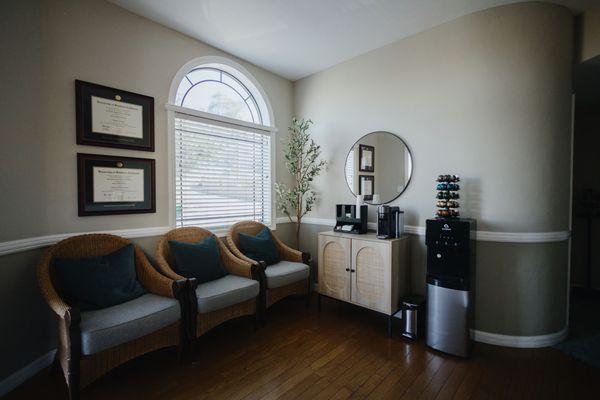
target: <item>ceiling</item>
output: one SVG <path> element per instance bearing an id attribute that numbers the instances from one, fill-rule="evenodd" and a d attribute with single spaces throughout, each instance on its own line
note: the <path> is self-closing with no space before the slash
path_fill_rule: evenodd
<path id="1" fill-rule="evenodd" d="M 387 44 L 467 14 L 488 8 L 521 1 L 517 0 L 168 0 L 108 0 L 135 13 L 197 39 L 291 80 L 296 80 Z M 566 5 L 576 14 L 596 0 L 545 0 L 549 2 Z"/>

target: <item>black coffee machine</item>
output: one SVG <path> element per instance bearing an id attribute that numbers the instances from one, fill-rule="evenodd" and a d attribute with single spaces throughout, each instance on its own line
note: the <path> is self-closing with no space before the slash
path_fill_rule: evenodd
<path id="1" fill-rule="evenodd" d="M 378 207 L 377 238 L 382 239 L 398 238 L 401 236 L 403 228 L 403 211 L 400 211 L 399 207 L 394 207 L 386 205 L 382 205 Z"/>

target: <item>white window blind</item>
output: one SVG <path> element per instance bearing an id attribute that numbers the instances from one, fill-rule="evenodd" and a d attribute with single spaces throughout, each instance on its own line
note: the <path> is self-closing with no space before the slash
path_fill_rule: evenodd
<path id="1" fill-rule="evenodd" d="M 176 204 L 176 226 L 198 226 L 214 231 L 226 229 L 235 223 L 244 220 L 255 220 L 271 226 L 271 180 L 270 139 L 269 132 L 177 114 L 175 118 L 175 152 L 176 174 L 175 190 Z"/>

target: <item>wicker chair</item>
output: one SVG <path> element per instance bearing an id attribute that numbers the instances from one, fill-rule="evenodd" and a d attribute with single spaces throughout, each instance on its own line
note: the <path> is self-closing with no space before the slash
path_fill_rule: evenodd
<path id="1" fill-rule="evenodd" d="M 156 262 L 163 274 L 175 280 L 186 279 L 177 273 L 173 267 L 175 263 L 170 251 L 169 240 L 191 243 L 196 243 L 210 236 L 214 236 L 219 246 L 222 265 L 226 268 L 230 275 L 207 283 L 198 284 L 195 278 L 188 279 L 189 306 L 189 319 L 188 333 L 190 337 L 197 338 L 206 332 L 228 320 L 243 316 L 254 315 L 257 322 L 260 317 L 260 290 L 261 266 L 236 258 L 222 242 L 221 240 L 209 231 L 198 227 L 182 227 L 170 231 L 162 237 L 157 246 L 156 255 Z"/>
<path id="2" fill-rule="evenodd" d="M 53 264 L 54 258 L 83 258 L 107 255 L 131 243 L 129 240 L 117 236 L 104 234 L 89 234 L 68 238 L 49 248 L 45 253 L 37 268 L 37 275 L 42 294 L 50 307 L 57 314 L 59 331 L 57 356 L 68 386 L 70 399 L 78 399 L 80 390 L 110 370 L 138 356 L 160 348 L 184 344 L 185 324 L 182 320 L 184 313 L 185 281 L 169 279 L 154 269 L 138 246 L 134 249 L 137 278 L 149 293 L 129 302 L 95 311 L 82 311 L 69 304 L 61 297 L 59 288 L 55 285 L 56 279 Z M 128 321 L 126 315 L 135 315 L 139 317 L 158 316 L 150 323 L 146 318 L 143 325 L 132 319 Z M 111 325 L 111 318 L 118 320 Z"/>
<path id="3" fill-rule="evenodd" d="M 254 236 L 267 226 L 263 224 L 255 221 L 243 221 L 233 225 L 230 229 L 227 235 L 227 243 L 233 254 L 240 259 L 263 266 L 262 270 L 262 279 L 264 288 L 262 302 L 265 310 L 278 301 L 288 296 L 297 294 L 306 296 L 306 305 L 309 306 L 310 293 L 311 289 L 310 278 L 310 254 L 293 249 L 286 245 L 274 235 L 271 235 L 278 249 L 281 261 L 277 264 L 270 266 L 265 266 L 264 261 L 254 260 L 244 255 L 239 246 L 239 234 L 243 233 Z M 309 268 L 303 267 L 297 268 L 299 263 L 305 264 Z M 303 273 L 297 269 L 304 269 Z"/>

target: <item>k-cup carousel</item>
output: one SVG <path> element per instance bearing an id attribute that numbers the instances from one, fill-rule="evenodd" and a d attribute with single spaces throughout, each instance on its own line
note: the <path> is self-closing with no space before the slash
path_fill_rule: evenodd
<path id="1" fill-rule="evenodd" d="M 460 205 L 457 200 L 460 198 L 459 192 L 461 186 L 457 183 L 461 181 L 458 175 L 439 175 L 437 179 L 437 183 L 436 187 L 437 193 L 436 197 L 437 199 L 436 205 L 438 209 L 436 212 L 436 216 L 440 218 L 456 218 L 460 216 L 458 209 Z"/>

